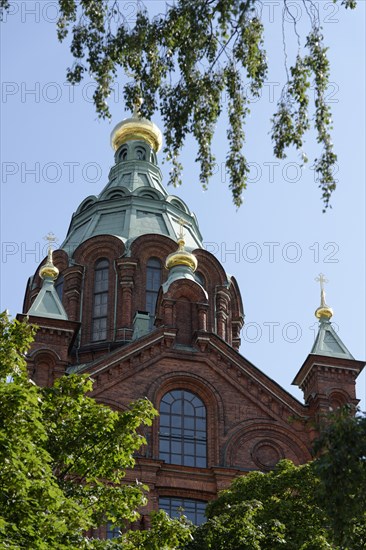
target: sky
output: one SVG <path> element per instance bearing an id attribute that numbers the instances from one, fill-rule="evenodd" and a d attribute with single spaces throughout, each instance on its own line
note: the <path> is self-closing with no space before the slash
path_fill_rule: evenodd
<path id="1" fill-rule="evenodd" d="M 360 1 L 356 11 L 346 10 L 331 0 L 315 0 L 329 52 L 331 76 L 326 99 L 332 106 L 334 124 L 333 139 L 337 156 L 337 189 L 332 200 L 332 209 L 323 215 L 320 190 L 314 178 L 311 162 L 320 152 L 312 131 L 303 150 L 311 160 L 302 168 L 299 153 L 290 151 L 286 160 L 278 161 L 273 155 L 270 137 L 270 123 L 285 77 L 281 16 L 283 0 L 263 0 L 260 10 L 265 27 L 265 42 L 270 70 L 260 98 L 253 104 L 247 127 L 245 153 L 252 166 L 243 205 L 237 210 L 233 205 L 224 166 L 227 149 L 225 115 L 218 122 L 214 144 L 217 168 L 207 191 L 202 190 L 198 181 L 198 168 L 194 161 L 197 147 L 190 138 L 182 154 L 183 186 L 167 191 L 182 198 L 197 216 L 205 247 L 217 257 L 228 273 L 237 279 L 243 299 L 245 318 L 240 353 L 302 402 L 302 392 L 291 383 L 311 349 L 318 327 L 314 312 L 320 302 L 320 290 L 315 278 L 322 272 L 329 281 L 326 286 L 327 303 L 334 309 L 333 323 L 341 339 L 356 359 L 366 360 L 365 330 L 365 1 Z M 45 235 L 51 230 L 62 244 L 72 215 L 85 196 L 99 193 L 107 183 L 109 170 L 113 164 L 113 153 L 109 141 L 113 126 L 130 114 L 124 110 L 121 80 L 116 83 L 110 102 L 112 122 L 98 119 L 91 99 L 95 86 L 90 76 L 74 89 L 66 82 L 66 69 L 73 62 L 67 44 L 59 44 L 56 37 L 57 1 L 11 1 L 11 9 L 1 27 L 1 309 L 7 309 L 14 316 L 21 311 L 27 280 L 46 254 Z M 288 2 L 300 30 L 306 27 L 306 15 L 302 0 Z M 296 52 L 292 24 L 285 18 L 284 27 L 289 60 Z M 366 411 L 366 380 L 364 372 L 358 379 L 357 390 L 362 409 Z M 121 2 L 121 8 L 131 25 L 135 19 L 136 2 Z M 148 1 L 146 5 L 152 14 L 164 10 L 164 2 Z M 159 154 L 164 183 L 168 181 L 169 166 Z M 159 113 L 152 119 L 159 125 Z"/>

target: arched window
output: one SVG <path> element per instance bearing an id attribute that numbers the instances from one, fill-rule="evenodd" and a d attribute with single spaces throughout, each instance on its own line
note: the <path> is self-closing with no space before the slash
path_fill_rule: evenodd
<path id="1" fill-rule="evenodd" d="M 146 276 L 146 311 L 148 311 L 150 315 L 150 329 L 152 329 L 155 317 L 155 309 L 158 293 L 161 283 L 162 268 L 160 260 L 156 258 L 150 258 L 147 263 Z"/>
<path id="2" fill-rule="evenodd" d="M 62 303 L 63 292 L 64 280 L 64 276 L 60 274 L 56 280 L 55 285 L 55 289 Z"/>
<path id="3" fill-rule="evenodd" d="M 127 160 L 127 148 L 122 148 L 119 154 L 119 159 L 120 161 L 124 161 Z"/>
<path id="4" fill-rule="evenodd" d="M 93 315 L 92 324 L 92 340 L 94 341 L 107 340 L 107 321 L 108 299 L 108 287 L 109 265 L 109 261 L 104 259 L 98 261 L 95 266 L 94 279 Z"/>
<path id="5" fill-rule="evenodd" d="M 113 200 L 119 200 L 124 198 L 125 196 L 124 194 L 118 191 L 111 193 L 108 197 L 108 199 Z"/>
<path id="6" fill-rule="evenodd" d="M 83 204 L 83 205 L 80 210 L 80 212 L 83 212 L 89 208 L 93 205 L 95 201 L 92 199 L 88 200 Z"/>
<path id="7" fill-rule="evenodd" d="M 206 502 L 204 501 L 174 497 L 159 497 L 159 509 L 163 510 L 172 518 L 179 518 L 182 512 L 194 525 L 200 525 L 205 522 L 205 516 Z"/>
<path id="8" fill-rule="evenodd" d="M 136 159 L 139 160 L 146 160 L 146 151 L 142 148 L 138 147 L 140 148 L 136 148 Z"/>
<path id="9" fill-rule="evenodd" d="M 207 439 L 206 416 L 206 409 L 204 404 L 199 397 L 188 391 L 181 389 L 177 389 L 166 393 L 162 399 L 160 405 L 160 424 L 159 447 L 159 458 L 169 463 L 190 466 L 203 467 L 207 467 Z"/>

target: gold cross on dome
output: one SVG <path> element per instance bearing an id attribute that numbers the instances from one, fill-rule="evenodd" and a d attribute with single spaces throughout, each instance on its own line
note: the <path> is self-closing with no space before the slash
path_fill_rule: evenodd
<path id="1" fill-rule="evenodd" d="M 179 239 L 184 239 L 184 226 L 185 220 L 184 222 L 183 218 L 179 218 L 178 220 L 179 226 Z"/>
<path id="2" fill-rule="evenodd" d="M 57 241 L 57 237 L 55 236 L 53 232 L 49 232 L 44 238 L 44 239 L 49 241 L 51 244 L 51 242 L 55 242 Z"/>
<path id="3" fill-rule="evenodd" d="M 53 232 L 49 232 L 44 238 L 47 242 L 48 240 L 48 250 L 49 252 L 52 251 L 52 245 L 56 243 L 57 242 L 57 238 Z"/>
<path id="4" fill-rule="evenodd" d="M 135 118 L 139 118 L 141 115 L 141 111 L 140 113 L 141 107 L 144 101 L 143 98 L 139 97 L 137 98 L 136 98 L 133 104 L 134 105 L 133 116 Z"/>
<path id="5" fill-rule="evenodd" d="M 325 278 L 324 274 L 320 273 L 318 277 L 315 278 L 315 281 L 320 283 L 321 292 L 322 291 L 324 291 L 324 284 L 329 282 L 328 279 Z"/>
<path id="6" fill-rule="evenodd" d="M 315 281 L 320 283 L 321 295 L 321 307 L 327 307 L 326 302 L 325 292 L 324 288 L 324 284 L 330 282 L 325 278 L 324 274 L 320 273 L 318 277 L 315 278 Z"/>

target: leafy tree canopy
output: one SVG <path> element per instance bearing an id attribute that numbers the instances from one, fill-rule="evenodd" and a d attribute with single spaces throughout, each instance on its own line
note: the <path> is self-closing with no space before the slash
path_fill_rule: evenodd
<path id="1" fill-rule="evenodd" d="M 132 404 L 126 412 L 120 413 L 98 403 L 86 395 L 92 388 L 91 380 L 79 375 L 59 378 L 51 388 L 38 388 L 27 376 L 25 356 L 33 339 L 35 328 L 16 320 L 10 321 L 6 313 L 1 313 L 0 321 L 0 547 L 12 549 L 30 548 L 39 549 L 112 548 L 114 544 L 125 542 L 124 548 L 163 548 L 170 549 L 190 535 L 187 523 L 169 519 L 163 512 L 156 515 L 151 532 L 142 535 L 126 534 L 115 542 L 90 540 L 85 536 L 85 532 L 108 521 L 120 526 L 137 518 L 137 510 L 147 502 L 141 483 L 121 483 L 127 469 L 134 466 L 133 454 L 146 442 L 138 430 L 142 424 L 151 424 L 156 412 L 149 401 L 142 399 Z"/>
<path id="2" fill-rule="evenodd" d="M 315 445 L 315 451 L 319 456 L 313 463 L 313 468 L 320 481 L 316 494 L 319 504 L 326 512 L 337 543 L 343 549 L 361 550 L 366 548 L 366 416 L 359 414 L 355 416 L 353 408 L 346 407 L 340 409 L 327 418 L 321 429 L 321 434 Z"/>
<path id="3" fill-rule="evenodd" d="M 0 547 L 14 550 L 24 548 L 67 550 L 77 548 L 99 550 L 117 548 L 128 550 L 273 550 L 285 548 L 292 550 L 363 550 L 366 546 L 366 417 L 344 408 L 327 418 L 315 447 L 317 458 L 311 463 L 297 467 L 287 460 L 282 461 L 269 473 L 252 472 L 234 480 L 229 488 L 207 506 L 207 522 L 195 529 L 183 518 L 171 519 L 162 511 L 152 515 L 150 530 L 122 532 L 119 538 L 108 541 L 88 539 L 84 532 L 109 521 L 119 526 L 138 518 L 137 510 L 147 502 L 140 484 L 121 483 L 126 469 L 134 466 L 133 453 L 145 442 L 138 429 L 143 424 L 150 424 L 156 412 L 147 400 L 139 400 L 122 414 L 97 403 L 86 395 L 91 389 L 91 381 L 81 376 L 62 377 L 50 388 L 38 388 L 27 376 L 25 356 L 33 338 L 35 328 L 9 319 L 6 313 L 1 313 L 0 321 Z"/>
<path id="4" fill-rule="evenodd" d="M 364 550 L 366 546 L 366 415 L 354 414 L 354 409 L 346 406 L 326 416 L 320 427 L 320 435 L 313 448 L 318 457 L 309 464 L 296 467 L 291 461 L 285 460 L 279 462 L 273 471 L 268 473 L 252 472 L 233 481 L 229 489 L 221 492 L 217 500 L 210 502 L 206 511 L 208 521 L 193 532 L 194 540 L 186 546 L 190 550 L 272 550 L 285 548 L 291 550 Z"/>
<path id="5" fill-rule="evenodd" d="M 216 124 L 221 113 L 226 109 L 228 121 L 227 132 L 228 148 L 226 163 L 234 205 L 239 206 L 242 202 L 242 193 L 246 186 L 249 172 L 249 165 L 244 153 L 245 127 L 252 100 L 256 101 L 264 85 L 268 70 L 260 0 L 179 0 L 166 6 L 165 14 L 150 16 L 142 1 L 137 2 L 138 11 L 135 24 L 131 27 L 122 13 L 120 0 L 59 0 L 60 15 L 57 26 L 59 40 L 63 41 L 71 31 L 71 52 L 75 62 L 67 72 L 68 82 L 78 84 L 87 73 L 95 79 L 97 86 L 94 96 L 96 111 L 100 117 L 110 117 L 107 100 L 114 82 L 121 71 L 129 79 L 123 90 L 126 103 L 130 109 L 139 95 L 144 96 L 143 114 L 150 117 L 159 108 L 164 124 L 166 158 L 172 162 L 171 182 L 176 185 L 181 183 L 181 166 L 179 156 L 188 134 L 193 135 L 198 145 L 197 161 L 200 166 L 200 182 L 205 188 L 214 172 L 215 158 L 211 147 Z M 304 163 L 308 159 L 303 151 L 305 135 L 313 124 L 319 145 L 319 155 L 314 162 L 314 169 L 321 189 L 324 208 L 329 207 L 331 195 L 336 186 L 333 174 L 336 157 L 331 139 L 332 122 L 330 108 L 325 99 L 325 94 L 329 81 L 330 69 L 320 21 L 317 2 L 303 0 L 308 26 L 303 36 L 291 8 L 291 2 L 284 0 L 282 17 L 292 21 L 298 48 L 290 64 L 284 35 L 284 61 L 287 75 L 272 121 L 272 139 L 276 158 L 286 158 L 286 150 L 293 146 L 301 153 Z M 356 0 L 333 0 L 348 8 L 356 8 Z M 312 83 L 315 88 L 315 105 L 309 104 L 309 88 Z M 9 9 L 9 0 L 0 0 L 0 10 Z"/>
<path id="6" fill-rule="evenodd" d="M 289 550 L 319 550 L 331 548 L 328 539 L 324 513 L 315 501 L 314 496 L 318 481 L 309 464 L 297 467 L 290 460 L 281 460 L 274 470 L 266 474 L 259 472 L 251 472 L 234 480 L 229 489 L 221 492 L 217 500 L 208 505 L 206 513 L 208 521 L 194 532 L 194 542 L 189 546 L 189 550 L 250 550 L 272 550 L 285 548 Z"/>
<path id="7" fill-rule="evenodd" d="M 47 549 L 59 540 L 59 548 L 67 548 L 64 543 L 69 537 L 68 529 L 70 525 L 73 533 L 86 524 L 85 517 L 76 502 L 66 498 L 52 473 L 51 458 L 44 445 L 47 439 L 47 433 L 40 407 L 40 391 L 27 377 L 24 356 L 32 340 L 33 329 L 17 322 L 9 323 L 7 315 L 3 313 L 0 318 L 0 442 L 0 548 L 32 548 Z"/>

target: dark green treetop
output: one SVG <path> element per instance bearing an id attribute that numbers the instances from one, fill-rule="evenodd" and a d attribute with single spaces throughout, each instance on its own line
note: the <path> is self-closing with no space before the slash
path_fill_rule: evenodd
<path id="1" fill-rule="evenodd" d="M 355 415 L 354 407 L 344 406 L 326 417 L 321 429 L 320 436 L 315 445 L 315 451 L 318 455 L 313 464 L 313 469 L 320 481 L 317 490 L 316 496 L 320 506 L 326 511 L 331 529 L 334 533 L 334 539 L 341 549 L 356 550 L 366 549 L 366 415 L 359 413 Z"/>
<path id="2" fill-rule="evenodd" d="M 326 527 L 326 517 L 314 498 L 315 490 L 319 482 L 312 470 L 311 465 L 295 466 L 290 460 L 281 460 L 270 473 L 251 472 L 234 480 L 229 489 L 222 491 L 217 499 L 208 505 L 206 513 L 208 521 L 196 530 L 192 544 L 188 546 L 189 550 L 250 550 L 273 550 L 285 548 L 289 550 L 321 550 L 331 548 Z"/>
<path id="3" fill-rule="evenodd" d="M 25 357 L 33 338 L 35 328 L 16 320 L 10 321 L 6 313 L 1 313 L 0 318 L 0 542 L 1 548 L 29 548 L 46 549 L 93 548 L 84 533 L 108 521 L 120 525 L 139 518 L 138 509 L 146 503 L 146 488 L 139 483 L 122 483 L 127 468 L 135 466 L 134 454 L 146 441 L 139 431 L 141 425 L 150 424 L 156 413 L 151 403 L 145 399 L 138 400 L 121 414 L 87 396 L 92 388 L 92 382 L 84 376 L 74 375 L 59 378 L 51 388 L 39 388 L 28 378 Z"/>

